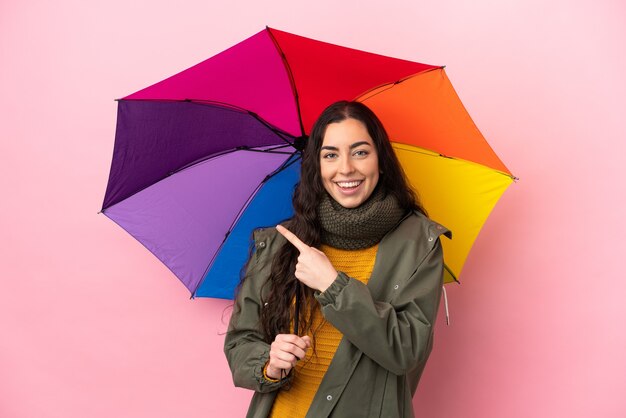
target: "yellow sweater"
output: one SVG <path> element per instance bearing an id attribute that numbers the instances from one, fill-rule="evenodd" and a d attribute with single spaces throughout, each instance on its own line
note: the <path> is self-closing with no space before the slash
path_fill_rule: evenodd
<path id="1" fill-rule="evenodd" d="M 315 355 L 312 348 L 308 350 L 305 358 L 297 363 L 292 387 L 288 390 L 281 390 L 277 396 L 270 417 L 275 418 L 292 418 L 305 416 L 342 338 L 342 333 L 329 323 L 325 321 L 319 309 L 312 319 L 311 333 L 315 333 Z M 327 246 L 323 246 L 319 249 L 324 252 L 336 270 L 341 271 L 367 285 L 373 269 L 378 245 L 372 247 L 360 250 L 342 250 Z"/>

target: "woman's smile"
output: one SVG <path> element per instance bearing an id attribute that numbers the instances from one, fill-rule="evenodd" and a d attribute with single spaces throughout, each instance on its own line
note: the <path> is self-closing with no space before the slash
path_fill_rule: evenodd
<path id="1" fill-rule="evenodd" d="M 362 183 L 362 180 L 358 180 L 356 181 L 350 181 L 336 182 L 337 185 L 342 188 L 354 188 L 358 186 Z"/>

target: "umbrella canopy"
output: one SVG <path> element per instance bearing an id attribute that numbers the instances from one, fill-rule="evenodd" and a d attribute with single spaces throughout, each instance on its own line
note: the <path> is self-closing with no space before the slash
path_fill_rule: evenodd
<path id="1" fill-rule="evenodd" d="M 484 139 L 460 101 L 442 67 L 397 59 L 322 42 L 268 28 L 223 52 L 173 76 L 119 100 L 116 136 L 110 175 L 101 212 L 124 228 L 166 264 L 194 296 L 231 298 L 250 250 L 251 231 L 256 227 L 271 226 L 292 215 L 291 197 L 299 176 L 299 152 L 315 120 L 324 108 L 338 100 L 356 100 L 364 102 L 379 116 L 388 131 L 397 154 L 412 185 L 416 188 L 430 216 L 453 231 L 454 239 L 443 243 L 447 269 L 446 282 L 457 279 L 472 245 L 493 206 L 514 178 Z"/>

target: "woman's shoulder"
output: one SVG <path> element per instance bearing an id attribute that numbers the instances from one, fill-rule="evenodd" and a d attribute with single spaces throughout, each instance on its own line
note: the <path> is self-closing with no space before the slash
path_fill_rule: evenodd
<path id="1" fill-rule="evenodd" d="M 276 229 L 274 225 L 269 227 L 262 227 L 256 228 L 253 232 L 253 236 L 254 244 L 257 250 L 261 249 L 265 250 L 279 248 L 286 240 Z M 279 223 L 289 229 L 289 221 L 284 222 Z"/>
<path id="2" fill-rule="evenodd" d="M 427 216 L 418 211 L 414 210 L 407 214 L 392 232 L 395 238 L 409 240 L 416 240 L 424 239 L 429 242 L 431 242 L 441 235 L 443 235 L 450 239 L 452 238 L 452 232 L 447 228 L 441 224 L 431 219 Z"/>
<path id="3" fill-rule="evenodd" d="M 449 238 L 451 234 L 448 229 L 420 212 L 414 211 L 409 213 L 400 221 L 398 225 L 383 238 L 379 247 L 377 258 L 385 260 L 385 264 L 393 266 L 389 268 L 396 272 L 401 272 L 400 277 L 409 277 L 422 262 L 437 248 L 441 248 L 439 237 L 443 235 Z"/>

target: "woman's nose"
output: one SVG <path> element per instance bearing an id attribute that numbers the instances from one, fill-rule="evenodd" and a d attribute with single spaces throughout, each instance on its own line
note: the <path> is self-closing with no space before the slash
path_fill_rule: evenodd
<path id="1" fill-rule="evenodd" d="M 340 161 L 340 165 L 339 170 L 341 174 L 348 174 L 353 172 L 354 171 L 354 167 L 350 158 L 346 157 L 342 157 Z"/>

